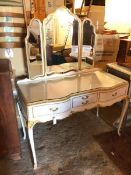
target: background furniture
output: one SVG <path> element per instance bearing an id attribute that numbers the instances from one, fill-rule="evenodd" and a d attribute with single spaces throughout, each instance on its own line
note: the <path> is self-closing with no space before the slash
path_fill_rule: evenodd
<path id="1" fill-rule="evenodd" d="M 131 39 L 120 39 L 119 52 L 118 50 L 117 60 L 115 60 L 119 63 L 130 63 L 131 66 Z"/>
<path id="2" fill-rule="evenodd" d="M 8 156 L 13 158 L 16 159 L 20 158 L 20 145 L 18 129 L 17 124 L 16 113 L 14 100 L 13 95 L 11 79 L 11 75 L 12 73 L 10 61 L 7 59 L 0 59 L 0 157 L 3 156 Z"/>

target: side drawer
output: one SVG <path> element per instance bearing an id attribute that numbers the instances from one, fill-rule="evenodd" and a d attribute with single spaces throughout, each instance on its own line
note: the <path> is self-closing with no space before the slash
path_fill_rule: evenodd
<path id="1" fill-rule="evenodd" d="M 86 105 L 92 103 L 97 102 L 98 96 L 97 98 L 97 93 L 93 92 L 95 93 L 89 93 L 78 96 L 73 98 L 72 101 L 72 106 L 73 108 L 78 107 L 84 105 Z"/>
<path id="2" fill-rule="evenodd" d="M 99 101 L 102 102 L 112 100 L 116 98 L 117 98 L 121 97 L 126 96 L 128 88 L 127 90 L 127 86 L 124 87 L 118 88 L 119 89 L 112 90 L 105 92 L 100 92 Z"/>
<path id="3" fill-rule="evenodd" d="M 53 113 L 56 114 L 63 113 L 71 109 L 71 104 L 70 100 L 66 100 L 68 101 L 53 103 L 45 104 L 46 105 L 42 104 L 38 106 L 34 106 L 32 109 L 33 115 L 33 117 L 38 116 L 40 116 L 49 115 Z"/>

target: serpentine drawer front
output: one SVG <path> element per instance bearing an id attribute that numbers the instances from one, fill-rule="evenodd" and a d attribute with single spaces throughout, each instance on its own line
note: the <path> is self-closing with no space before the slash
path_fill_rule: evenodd
<path id="1" fill-rule="evenodd" d="M 126 98 L 127 90 L 127 86 L 123 87 L 120 88 L 115 90 L 111 90 L 107 92 L 100 92 L 100 96 L 99 100 L 100 102 L 104 102 L 115 99 L 116 98 L 122 97 L 125 96 Z"/>
<path id="2" fill-rule="evenodd" d="M 34 117 L 39 116 L 49 115 L 53 113 L 52 112 L 55 114 L 58 114 L 63 113 L 71 109 L 71 104 L 70 99 L 65 101 L 59 102 L 58 102 L 46 104 L 43 105 L 43 104 L 33 107 L 32 112 L 33 110 L 33 115 Z"/>
<path id="3" fill-rule="evenodd" d="M 73 98 L 72 101 L 72 106 L 73 108 L 78 107 L 84 105 L 90 104 L 96 102 L 97 102 L 98 96 L 97 98 L 97 93 L 86 93 L 88 94 L 81 95 Z"/>

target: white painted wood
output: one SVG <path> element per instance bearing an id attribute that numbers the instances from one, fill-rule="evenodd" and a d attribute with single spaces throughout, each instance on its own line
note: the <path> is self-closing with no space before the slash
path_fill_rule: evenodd
<path id="1" fill-rule="evenodd" d="M 24 123 L 23 116 L 21 112 L 20 107 L 17 101 L 16 107 L 17 105 L 18 113 L 20 118 L 21 126 L 22 124 L 23 135 L 24 133 L 23 138 L 25 141 L 26 137 L 26 132 Z"/>
<path id="2" fill-rule="evenodd" d="M 127 111 L 129 103 L 129 99 L 128 97 L 125 101 L 124 99 L 124 102 L 121 114 L 119 123 L 118 128 L 118 135 L 120 136 L 121 135 L 121 131 L 122 127 L 125 117 L 126 114 L 127 116 L 126 112 L 127 114 Z"/>
<path id="3" fill-rule="evenodd" d="M 103 92 L 100 92 L 99 100 L 100 102 L 101 103 L 114 100 L 115 99 L 123 97 L 127 95 L 127 87 L 125 86 L 115 89 L 111 90 L 110 89 L 107 93 L 107 91 Z"/>
<path id="4" fill-rule="evenodd" d="M 84 105 L 88 105 L 88 104 L 97 102 L 98 99 L 97 94 L 96 92 L 92 93 L 88 93 L 83 95 L 77 96 L 75 96 L 72 100 L 72 105 L 73 109 L 74 107 L 78 107 Z"/>
<path id="5" fill-rule="evenodd" d="M 70 100 L 65 100 L 67 101 L 56 103 L 58 102 L 54 103 L 50 103 L 46 105 L 38 105 L 34 107 L 33 107 L 32 111 L 33 113 L 33 117 L 40 116 L 48 115 L 52 113 L 52 110 L 54 114 L 64 113 L 65 112 L 71 109 L 71 105 Z"/>
<path id="6" fill-rule="evenodd" d="M 121 127 L 125 118 L 128 105 L 128 100 L 127 96 L 128 88 L 128 82 L 120 78 L 114 76 L 108 73 L 101 71 L 95 71 L 85 73 L 80 73 L 73 76 L 61 76 L 54 78 L 47 78 L 43 77 L 43 79 L 27 81 L 23 80 L 18 82 L 18 88 L 20 92 L 21 99 L 20 103 L 25 106 L 27 113 L 27 123 L 33 122 L 33 126 L 30 127 L 28 126 L 29 139 L 30 141 L 33 158 L 35 169 L 37 166 L 37 161 L 34 144 L 33 133 L 33 127 L 36 123 L 41 122 L 46 122 L 52 120 L 54 125 L 59 120 L 68 117 L 71 113 L 90 109 L 96 107 L 105 106 L 109 106 L 113 104 L 122 100 L 125 101 L 123 108 L 121 113 L 120 120 L 118 127 L 118 134 L 120 134 Z M 98 112 L 97 115 L 98 117 Z"/>
<path id="7" fill-rule="evenodd" d="M 128 76 L 129 78 L 129 87 L 128 94 L 130 98 L 130 103 L 131 101 L 131 69 L 117 64 L 116 62 L 108 64 L 107 65 L 107 71 L 110 69 L 112 69 L 116 71 L 119 77 L 119 72 L 124 75 Z"/>
<path id="8" fill-rule="evenodd" d="M 34 169 L 38 168 L 37 167 L 37 162 L 35 150 L 34 140 L 33 133 L 33 127 L 29 128 L 28 127 L 28 132 L 30 144 L 32 152 L 34 165 Z"/>

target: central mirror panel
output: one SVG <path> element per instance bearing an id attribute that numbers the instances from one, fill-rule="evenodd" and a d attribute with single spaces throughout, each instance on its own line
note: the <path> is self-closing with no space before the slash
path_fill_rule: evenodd
<path id="1" fill-rule="evenodd" d="M 70 10 L 64 7 L 60 7 L 62 8 L 59 8 L 53 13 L 49 15 L 44 19 L 43 24 L 43 28 L 45 32 L 44 40 L 44 49 L 45 57 L 46 71 L 47 75 L 49 75 L 55 73 L 65 73 L 71 71 L 78 71 L 81 59 L 80 47 L 81 43 L 81 35 L 79 35 L 81 32 L 81 20 L 75 15 L 69 11 Z M 73 47 L 73 43 L 75 43 L 76 47 Z M 77 51 L 77 55 L 75 54 Z"/>

